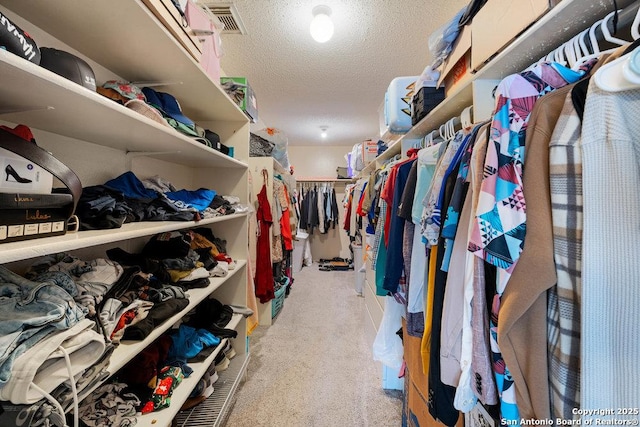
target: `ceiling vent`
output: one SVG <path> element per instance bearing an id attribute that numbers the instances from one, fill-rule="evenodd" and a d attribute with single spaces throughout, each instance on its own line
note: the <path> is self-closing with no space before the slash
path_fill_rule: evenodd
<path id="1" fill-rule="evenodd" d="M 221 34 L 246 34 L 246 29 L 234 3 L 215 3 L 205 2 L 205 6 L 224 24 L 224 29 Z"/>

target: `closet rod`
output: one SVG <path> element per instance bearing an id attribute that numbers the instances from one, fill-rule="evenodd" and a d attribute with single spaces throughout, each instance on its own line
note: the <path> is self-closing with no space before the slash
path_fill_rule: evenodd
<path id="1" fill-rule="evenodd" d="M 301 183 L 306 182 L 350 182 L 354 180 L 355 179 L 347 178 L 299 178 L 301 179 L 296 179 L 296 181 Z"/>
<path id="2" fill-rule="evenodd" d="M 622 9 L 622 11 L 618 13 L 618 20 L 617 29 L 619 30 L 624 29 L 630 26 L 633 22 L 638 11 L 640 7 L 640 2 L 635 2 L 634 4 Z M 602 33 L 602 29 L 599 25 L 595 31 L 595 36 L 597 41 L 601 42 L 605 41 L 603 31 Z M 615 35 L 613 25 L 613 19 L 608 21 L 607 25 L 612 35 Z M 592 48 L 588 36 L 585 40 L 588 47 Z"/>

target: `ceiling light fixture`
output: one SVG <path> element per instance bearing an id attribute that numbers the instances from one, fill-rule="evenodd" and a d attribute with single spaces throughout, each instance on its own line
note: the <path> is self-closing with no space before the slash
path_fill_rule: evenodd
<path id="1" fill-rule="evenodd" d="M 310 27 L 310 32 L 313 39 L 319 43 L 324 43 L 331 39 L 334 31 L 334 26 L 330 17 L 331 13 L 331 9 L 325 5 L 318 5 L 313 8 L 312 13 L 314 17 L 311 22 Z"/>
<path id="2" fill-rule="evenodd" d="M 320 135 L 322 139 L 326 139 L 328 135 L 327 132 L 327 127 L 321 127 L 321 133 Z"/>

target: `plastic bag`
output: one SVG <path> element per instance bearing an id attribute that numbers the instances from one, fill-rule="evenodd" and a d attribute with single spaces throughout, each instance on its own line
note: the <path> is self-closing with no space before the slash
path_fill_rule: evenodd
<path id="1" fill-rule="evenodd" d="M 425 68 L 420 76 L 416 82 L 415 88 L 414 95 L 415 96 L 421 88 L 426 86 L 431 87 L 435 87 L 440 76 L 440 72 L 436 70 L 430 65 Z"/>
<path id="2" fill-rule="evenodd" d="M 274 143 L 263 138 L 250 132 L 250 145 L 249 152 L 250 157 L 267 157 L 271 156 L 275 145 Z"/>
<path id="3" fill-rule="evenodd" d="M 256 135 L 265 139 L 273 143 L 274 147 L 271 156 L 275 159 L 282 165 L 284 169 L 289 170 L 290 166 L 288 155 L 288 138 L 283 132 L 275 128 L 265 128 L 255 132 Z"/>
<path id="4" fill-rule="evenodd" d="M 401 339 L 396 333 L 401 327 L 401 320 L 405 313 L 405 307 L 399 303 L 390 295 L 385 298 L 385 305 L 383 317 L 375 339 L 373 345 L 373 356 L 374 360 L 379 361 L 386 366 L 392 369 L 398 370 L 401 368 L 403 360 L 403 344 Z"/>
<path id="5" fill-rule="evenodd" d="M 351 153 L 350 164 L 352 170 L 356 172 L 361 171 L 365 167 L 362 155 L 362 143 L 358 143 L 353 146 Z"/>
<path id="6" fill-rule="evenodd" d="M 456 39 L 459 33 L 459 28 L 458 24 L 463 14 L 466 10 L 466 7 L 461 10 L 448 22 L 433 32 L 429 38 L 429 49 L 434 59 L 432 66 L 433 69 L 438 68 L 451 52 Z"/>

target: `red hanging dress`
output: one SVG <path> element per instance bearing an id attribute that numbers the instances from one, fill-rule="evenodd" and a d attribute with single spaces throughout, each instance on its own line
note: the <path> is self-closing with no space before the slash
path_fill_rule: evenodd
<path id="1" fill-rule="evenodd" d="M 261 303 L 265 303 L 274 298 L 274 281 L 271 261 L 270 242 L 270 229 L 272 222 L 271 208 L 268 199 L 266 186 L 268 174 L 265 169 L 262 171 L 264 181 L 263 186 L 257 197 L 258 201 L 257 218 L 258 223 L 257 232 L 257 252 L 255 282 L 255 292 Z"/>

